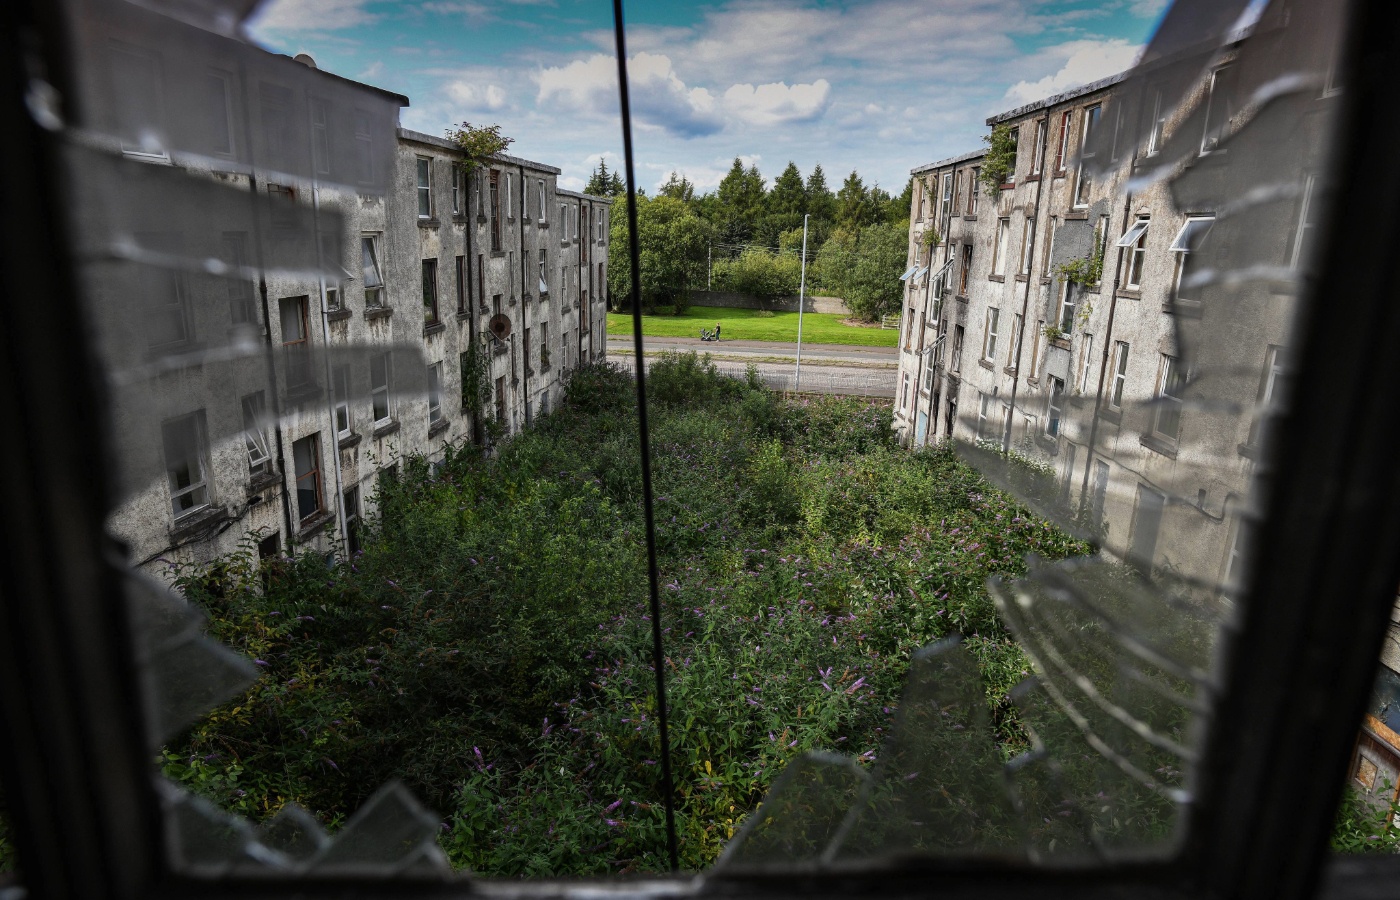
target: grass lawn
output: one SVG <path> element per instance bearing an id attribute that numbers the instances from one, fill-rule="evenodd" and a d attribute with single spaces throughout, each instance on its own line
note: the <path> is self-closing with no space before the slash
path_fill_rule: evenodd
<path id="1" fill-rule="evenodd" d="M 712 329 L 718 322 L 722 326 L 721 335 L 724 340 L 752 340 L 794 343 L 797 337 L 798 312 L 776 312 L 770 317 L 760 317 L 757 310 L 719 307 L 693 307 L 682 315 L 663 314 L 643 317 L 644 335 L 656 337 L 699 337 L 701 328 Z M 803 342 L 865 346 L 897 346 L 898 330 L 842 325 L 843 316 L 837 314 L 803 313 Z M 607 329 L 608 335 L 629 335 L 633 332 L 630 313 L 608 313 Z"/>

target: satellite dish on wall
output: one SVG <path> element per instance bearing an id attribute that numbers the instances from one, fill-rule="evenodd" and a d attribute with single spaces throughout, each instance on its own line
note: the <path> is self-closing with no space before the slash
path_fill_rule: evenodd
<path id="1" fill-rule="evenodd" d="M 510 317 L 502 313 L 494 315 L 489 321 L 488 325 L 488 329 L 493 336 L 498 340 L 503 341 L 510 335 L 512 328 Z"/>

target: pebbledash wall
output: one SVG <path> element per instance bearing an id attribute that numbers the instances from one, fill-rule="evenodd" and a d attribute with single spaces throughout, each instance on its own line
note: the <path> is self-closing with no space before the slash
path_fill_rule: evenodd
<path id="1" fill-rule="evenodd" d="M 1007 125 L 1017 144 L 1012 174 L 993 191 L 977 181 L 985 152 L 973 152 L 915 168 L 894 425 L 906 447 L 921 447 L 949 439 L 1006 446 L 1054 467 L 1059 498 L 1038 498 L 1084 516 L 1101 531 L 1104 552 L 1145 570 L 1167 571 L 1183 583 L 1214 587 L 1215 602 L 1229 607 L 1249 541 L 1251 486 L 1272 425 L 1271 412 L 1286 389 L 1290 328 L 1300 291 L 1315 278 L 1308 261 L 1322 203 L 1327 120 L 1342 90 L 1326 57 L 1298 61 L 1317 75 L 1311 87 L 1261 105 L 1216 91 L 1235 79 L 1233 51 L 1213 60 L 1176 112 L 1151 122 L 1139 147 L 1113 146 L 1113 167 L 1094 179 L 1077 164 L 1086 136 L 1129 83 L 1144 96 L 1126 98 L 1126 109 L 1154 109 L 1150 78 L 1133 83 L 1122 74 L 989 118 L 988 126 Z M 1349 769 L 1350 785 L 1382 809 L 1396 797 L 1400 780 L 1400 597 Z M 1297 53 L 1286 15 L 1238 37 L 1264 43 L 1266 53 Z M 1080 285 L 1061 277 L 1059 266 L 1102 254 L 1099 283 Z M 1143 177 L 1163 167 L 1159 157 L 1173 158 L 1165 177 Z M 1218 277 L 1233 268 L 1244 272 L 1239 281 Z"/>
<path id="2" fill-rule="evenodd" d="M 114 426 L 146 437 L 125 450 L 149 458 L 110 518 L 110 528 L 136 566 L 157 573 L 173 562 L 206 562 L 251 543 L 262 557 L 307 550 L 325 553 L 355 548 L 357 524 L 372 508 L 378 479 L 411 456 L 440 461 L 448 445 L 486 444 L 518 432 L 559 403 L 571 371 L 606 354 L 606 276 L 609 200 L 558 188 L 558 168 L 501 153 L 464 172 L 461 151 L 450 141 L 392 126 L 394 114 L 378 116 L 379 133 L 356 135 L 364 147 L 393 147 L 377 157 L 392 168 L 381 196 L 254 170 L 238 175 L 185 167 L 189 173 L 272 195 L 300 214 L 339 224 L 344 279 L 304 280 L 268 272 L 253 280 L 205 286 L 183 276 L 170 290 L 182 306 L 180 342 L 191 347 L 218 346 L 227 334 L 266 346 L 269 360 L 306 370 L 308 391 L 299 398 L 287 372 L 274 376 L 272 393 L 187 377 L 150 410 L 151 422 L 135 423 L 124 410 Z M 295 85 L 312 96 L 322 81 L 357 93 L 364 103 L 406 107 L 408 99 L 313 69 Z M 464 393 L 475 346 L 485 361 L 486 395 L 478 418 Z M 137 289 L 141 275 L 118 268 L 111 283 Z M 103 351 L 112 362 L 127 352 L 109 337 Z M 510 325 L 500 340 L 488 327 L 496 315 Z M 145 334 L 131 336 L 131 347 L 156 346 Z M 250 400 L 266 414 L 249 418 Z"/>

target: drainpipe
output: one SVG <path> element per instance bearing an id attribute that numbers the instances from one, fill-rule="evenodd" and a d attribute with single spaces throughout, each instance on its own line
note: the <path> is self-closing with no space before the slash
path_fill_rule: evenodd
<path id="1" fill-rule="evenodd" d="M 253 251 L 256 255 L 256 266 L 259 273 L 258 285 L 263 319 L 269 405 L 273 415 L 274 433 L 277 450 L 277 464 L 279 468 L 281 502 L 287 538 L 286 546 L 289 557 L 295 542 L 295 533 L 292 527 L 289 492 L 286 486 L 284 462 L 284 443 L 281 422 L 281 407 L 277 387 L 276 368 L 273 357 L 270 311 L 262 253 L 261 235 L 258 216 L 253 215 Z M 250 163 L 248 174 L 251 199 L 256 208 L 258 189 L 256 176 Z M 245 146 L 253 147 L 251 118 L 245 115 L 242 122 Z M 247 70 L 240 64 L 239 71 L 240 90 L 243 96 L 249 96 Z"/>
<path id="2" fill-rule="evenodd" d="M 521 293 L 519 302 L 521 313 L 520 320 L 522 329 L 526 328 L 527 310 L 524 298 L 528 284 L 525 274 L 526 261 L 523 220 L 526 211 L 525 196 L 525 177 L 523 165 L 518 165 L 520 180 L 519 201 L 519 212 L 516 222 L 520 260 Z M 522 391 L 524 398 L 525 422 L 528 427 L 531 423 L 529 369 L 529 347 L 524 347 L 525 358 L 522 364 Z"/>
<path id="3" fill-rule="evenodd" d="M 477 179 L 468 177 L 472 172 L 463 172 L 460 177 L 464 183 L 463 198 L 466 204 L 465 208 L 466 264 L 464 274 L 468 282 L 464 289 L 467 301 L 468 343 L 469 352 L 474 356 L 478 352 L 476 332 L 477 328 L 477 303 L 484 303 L 484 298 L 473 298 L 472 291 L 475 283 L 474 274 L 483 278 L 484 273 L 477 273 L 477 263 L 474 252 L 473 235 L 477 225 L 476 218 L 472 212 L 472 184 Z M 471 414 L 470 426 L 472 443 L 481 444 L 481 431 L 479 416 Z M 478 397 L 473 399 L 476 403 L 480 402 L 480 385 L 478 385 Z"/>
<path id="4" fill-rule="evenodd" d="M 329 432 L 332 452 L 335 489 L 334 507 L 338 531 L 343 541 L 348 540 L 347 526 L 343 498 L 344 483 L 339 454 L 339 439 L 335 413 L 335 400 L 334 369 L 332 365 L 331 342 L 329 323 L 329 312 L 326 301 L 326 287 L 321 242 L 317 240 L 317 262 L 322 271 L 318 278 L 323 343 L 325 350 L 323 370 L 326 377 L 327 391 L 326 397 L 330 424 Z M 312 180 L 313 221 L 319 236 L 319 186 Z"/>
<path id="5" fill-rule="evenodd" d="M 1048 148 L 1048 138 L 1050 127 L 1050 112 L 1047 106 L 1045 113 L 1046 126 L 1042 131 L 1041 147 L 1037 149 L 1038 158 L 1042 160 L 1038 179 L 1032 216 L 1032 221 L 1036 227 L 1032 235 L 1027 253 L 1028 267 L 1022 306 L 1020 328 L 1016 338 L 1016 357 L 1012 382 L 1010 409 L 1003 438 L 1002 455 L 1009 454 L 1011 434 L 1014 426 L 1014 419 L 1017 409 L 1016 403 L 1021 371 L 1021 360 L 1024 353 L 1024 333 L 1027 323 L 1030 292 L 1035 270 L 1035 247 L 1040 230 L 1039 214 L 1043 189 L 1046 178 L 1044 151 Z"/>
<path id="6" fill-rule="evenodd" d="M 1124 252 L 1124 248 L 1117 247 L 1116 259 L 1113 280 L 1110 286 L 1110 305 L 1103 343 L 1100 373 L 1096 390 L 1094 413 L 1091 423 L 1090 434 L 1086 449 L 1085 471 L 1082 483 L 1079 510 L 1082 515 L 1088 492 L 1089 481 L 1095 450 L 1099 416 L 1102 405 L 1104 388 L 1112 344 L 1112 331 L 1115 320 L 1117 292 Z M 1132 201 L 1132 195 L 1128 194 L 1124 201 L 1122 226 L 1125 230 L 1129 217 Z"/>

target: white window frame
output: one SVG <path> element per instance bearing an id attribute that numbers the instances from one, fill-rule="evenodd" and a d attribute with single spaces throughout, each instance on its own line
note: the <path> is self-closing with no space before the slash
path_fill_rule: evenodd
<path id="1" fill-rule="evenodd" d="M 350 376 L 350 365 L 340 365 L 333 370 L 332 378 L 333 401 L 335 430 L 338 439 L 345 439 L 353 434 L 353 416 L 349 400 L 350 396 L 349 384 Z"/>
<path id="2" fill-rule="evenodd" d="M 1074 283 L 1066 279 L 1060 283 L 1060 289 L 1056 313 L 1056 323 L 1058 328 L 1068 338 L 1072 332 L 1075 322 L 1075 314 L 1077 307 L 1077 303 L 1074 293 Z"/>
<path id="3" fill-rule="evenodd" d="M 1033 151 L 1033 163 L 1030 175 L 1035 176 L 1041 176 L 1043 169 L 1048 141 L 1045 140 L 1045 132 L 1048 127 L 1048 118 L 1043 118 L 1036 121 L 1035 144 Z"/>
<path id="4" fill-rule="evenodd" d="M 1309 240 L 1312 230 L 1316 228 L 1316 222 L 1311 221 L 1316 180 L 1316 176 L 1312 173 L 1308 173 L 1304 179 L 1298 222 L 1295 233 L 1290 255 L 1290 267 L 1296 269 L 1301 261 Z"/>
<path id="5" fill-rule="evenodd" d="M 169 419 L 162 423 L 162 437 L 170 505 L 174 521 L 178 522 L 211 507 L 210 474 L 208 439 L 204 409 Z M 178 460 L 189 465 L 190 482 L 182 487 L 178 487 L 169 452 L 172 436 L 176 439 L 188 437 L 192 446 L 192 456 Z M 177 434 L 171 430 L 188 426 L 188 435 Z M 192 498 L 190 507 L 181 509 L 181 501 L 188 497 Z"/>
<path id="6" fill-rule="evenodd" d="M 998 336 L 999 318 L 999 309 L 995 307 L 989 307 L 986 311 L 984 319 L 984 342 L 982 359 L 989 362 L 994 363 Z"/>
<path id="7" fill-rule="evenodd" d="M 374 426 L 378 428 L 393 421 L 392 383 L 392 361 L 391 354 L 386 352 L 370 359 L 370 379 L 371 413 Z M 382 380 L 378 380 L 379 372 L 376 372 L 376 366 L 382 366 Z M 384 412 L 383 416 L 378 415 L 381 404 Z"/>
<path id="8" fill-rule="evenodd" d="M 1035 235 L 1035 220 L 1030 217 L 1025 217 L 1023 221 L 1023 238 L 1021 246 L 1021 259 L 1018 273 L 1023 276 L 1029 277 L 1032 265 L 1032 252 Z"/>
<path id="9" fill-rule="evenodd" d="M 1020 345 L 1022 328 L 1022 315 L 1018 313 L 1013 314 L 1011 337 L 1010 337 L 1006 367 L 1012 369 L 1017 368 L 1017 355 L 1020 349 Z"/>
<path id="10" fill-rule="evenodd" d="M 1042 277 L 1048 278 L 1052 275 L 1051 262 L 1053 251 L 1053 244 L 1056 232 L 1059 226 L 1059 216 L 1050 216 L 1045 241 L 1043 265 L 1042 266 Z"/>
<path id="11" fill-rule="evenodd" d="M 462 174 L 459 168 L 454 163 L 451 168 L 452 176 L 452 212 L 454 216 L 461 215 L 462 209 L 461 198 L 462 178 Z"/>
<path id="12" fill-rule="evenodd" d="M 1115 345 L 1114 372 L 1108 398 L 1108 403 L 1111 408 L 1120 409 L 1122 408 L 1126 385 L 1128 359 L 1131 348 L 1129 342 L 1119 341 Z"/>
<path id="13" fill-rule="evenodd" d="M 264 424 L 266 420 L 266 406 L 263 392 L 259 391 L 245 396 L 241 400 L 243 423 L 243 432 L 251 475 L 263 474 L 269 471 L 272 458 Z"/>
<path id="14" fill-rule="evenodd" d="M 440 361 L 427 367 L 428 379 L 428 416 L 430 425 L 435 425 L 442 421 L 442 381 L 443 365 Z"/>
<path id="15" fill-rule="evenodd" d="M 300 523 L 306 523 L 326 511 L 326 474 L 319 431 L 292 442 L 291 448 L 293 460 L 293 491 L 297 517 Z M 316 507 L 308 513 L 303 514 L 300 495 L 302 478 L 315 475 Z M 297 445 L 310 446 L 312 469 L 304 473 L 297 468 Z"/>
<path id="16" fill-rule="evenodd" d="M 1079 391 L 1082 395 L 1088 392 L 1092 361 L 1093 334 L 1085 332 L 1083 336 L 1083 341 L 1081 351 L 1081 379 L 1079 387 Z"/>
<path id="17" fill-rule="evenodd" d="M 1077 167 L 1073 208 L 1078 209 L 1088 208 L 1089 203 L 1088 196 L 1089 190 L 1092 186 L 1092 179 L 1085 176 L 1084 167 L 1084 160 L 1090 156 L 1086 152 L 1087 144 L 1092 131 L 1102 116 L 1102 104 L 1094 104 L 1084 108 L 1081 124 L 1081 137 L 1080 158 Z"/>
<path id="18" fill-rule="evenodd" d="M 544 179 L 537 179 L 538 195 L 538 221 L 542 224 L 547 222 L 546 212 L 547 206 L 546 200 L 545 183 Z"/>
<path id="19" fill-rule="evenodd" d="M 1210 83 L 1206 103 L 1204 126 L 1199 154 L 1204 155 L 1219 151 L 1221 142 L 1227 135 L 1231 114 L 1218 122 L 1218 129 L 1213 132 L 1212 122 L 1217 106 L 1217 83 L 1222 73 L 1231 69 L 1232 65 L 1228 64 L 1217 68 L 1211 73 Z"/>
<path id="20" fill-rule="evenodd" d="M 1146 149 L 1146 155 L 1150 157 L 1158 154 L 1162 148 L 1166 117 L 1163 111 L 1163 94 L 1161 90 L 1154 90 L 1153 95 L 1153 102 L 1152 123 L 1149 134 Z"/>
<path id="21" fill-rule="evenodd" d="M 1047 377 L 1047 402 L 1045 418 L 1045 434 L 1054 437 L 1058 437 L 1062 429 L 1065 388 L 1063 380 L 1053 375 Z"/>
<path id="22" fill-rule="evenodd" d="M 512 198 L 513 173 L 505 170 L 505 219 L 512 222 L 515 219 Z"/>
<path id="23" fill-rule="evenodd" d="M 1191 299 L 1181 297 L 1181 282 L 1185 276 L 1189 255 L 1211 229 L 1215 220 L 1214 215 L 1195 215 L 1188 217 L 1168 248 L 1170 252 L 1176 255 L 1176 260 L 1172 296 L 1177 299 Z"/>
<path id="24" fill-rule="evenodd" d="M 1182 413 L 1182 402 L 1180 391 L 1186 380 L 1179 372 L 1180 360 L 1165 353 L 1160 356 L 1159 372 L 1156 389 L 1154 393 L 1154 406 L 1151 429 L 1155 436 L 1174 442 L 1179 441 Z M 1170 431 L 1163 428 L 1163 420 L 1169 416 L 1174 416 L 1176 422 Z"/>
<path id="25" fill-rule="evenodd" d="M 365 295 L 365 309 L 382 308 L 385 304 L 385 295 L 386 287 L 383 277 L 383 269 L 380 257 L 380 233 L 361 233 L 362 251 L 362 276 Z M 364 258 L 367 249 L 370 257 L 367 265 Z"/>
<path id="26" fill-rule="evenodd" d="M 423 220 L 431 219 L 433 214 L 431 182 L 432 166 L 432 158 L 419 156 L 416 158 L 416 192 L 418 215 L 418 219 Z"/>
<path id="27" fill-rule="evenodd" d="M 1009 247 L 1010 217 L 1000 217 L 998 225 L 997 242 L 995 246 L 992 272 L 993 276 L 1004 277 L 1006 273 L 1006 264 Z"/>
<path id="28" fill-rule="evenodd" d="M 1117 243 L 1117 247 L 1130 250 L 1124 276 L 1125 280 L 1124 287 L 1130 290 L 1140 289 L 1145 262 L 1146 249 L 1145 242 L 1151 220 L 1146 216 L 1139 216 L 1134 223 Z"/>

